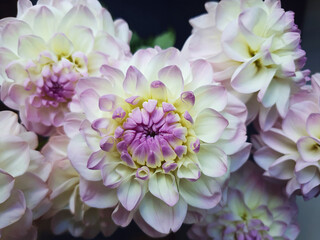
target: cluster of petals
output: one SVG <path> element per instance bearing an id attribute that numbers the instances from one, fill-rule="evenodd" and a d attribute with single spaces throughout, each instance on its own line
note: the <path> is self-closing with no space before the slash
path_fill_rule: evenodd
<path id="1" fill-rule="evenodd" d="M 79 174 L 72 166 L 67 156 L 67 149 L 70 139 L 64 135 L 57 136 L 52 136 L 47 144 L 43 147 L 42 152 L 47 161 L 51 162 L 52 166 L 52 171 L 48 179 L 48 186 L 51 191 L 49 197 L 51 204 L 49 211 L 44 216 L 44 218 L 50 218 L 52 232 L 57 235 L 64 233 L 67 231 L 74 237 L 82 237 L 88 239 L 92 239 L 101 232 L 105 236 L 109 236 L 117 229 L 111 218 L 112 208 L 117 202 L 114 191 L 107 191 L 101 188 L 104 184 L 96 182 L 92 184 L 79 176 Z M 91 187 L 100 188 L 92 191 Z M 97 194 L 92 194 L 93 191 Z M 99 208 L 96 208 L 97 204 Z"/>
<path id="2" fill-rule="evenodd" d="M 284 118 L 281 123 L 277 124 L 276 126 L 265 132 L 261 132 L 255 145 L 256 151 L 254 157 L 256 162 L 266 171 L 265 174 L 271 177 L 287 181 L 287 187 L 286 189 L 288 196 L 295 192 L 301 193 L 307 199 L 317 196 L 320 191 L 320 169 L 319 165 L 320 161 L 320 135 L 319 131 L 320 117 L 320 108 L 319 104 L 320 90 L 320 74 L 315 74 L 312 78 L 312 86 L 307 85 L 299 92 L 293 96 L 288 114 Z"/>
<path id="3" fill-rule="evenodd" d="M 51 169 L 51 165 L 45 161 L 43 156 L 39 152 L 34 149 L 37 147 L 37 136 L 32 132 L 27 132 L 23 126 L 18 123 L 18 118 L 15 113 L 8 111 L 2 111 L 0 114 L 0 206 L 0 239 L 36 239 L 37 235 L 36 229 L 32 224 L 33 220 L 41 217 L 50 206 L 46 198 L 49 189 L 45 183 L 49 175 Z"/>
<path id="4" fill-rule="evenodd" d="M 218 2 L 208 2 L 205 6 L 208 13 L 190 20 L 193 29 L 193 33 L 186 42 L 182 51 L 188 58 L 193 59 L 203 58 L 210 62 L 215 72 L 215 79 L 222 82 L 227 87 L 234 92 L 247 104 L 249 112 L 248 122 L 252 121 L 258 113 L 261 127 L 266 130 L 271 128 L 279 115 L 283 117 L 287 111 L 290 94 L 297 90 L 298 86 L 303 85 L 310 71 L 300 71 L 306 62 L 305 53 L 300 46 L 300 32 L 294 22 L 294 12 L 285 12 L 282 8 L 279 0 L 222 0 Z"/>
<path id="5" fill-rule="evenodd" d="M 193 225 L 188 233 L 189 238 L 193 240 L 200 239 L 206 240 L 213 239 L 229 240 L 230 239 L 266 239 L 271 240 L 275 239 L 292 240 L 296 239 L 299 233 L 299 229 L 296 223 L 297 207 L 293 199 L 289 199 L 282 192 L 282 185 L 268 181 L 262 177 L 262 170 L 251 162 L 247 162 L 239 171 L 231 175 L 228 189 L 226 202 L 221 206 L 211 209 L 205 219 L 199 223 Z"/>
<path id="6" fill-rule="evenodd" d="M 246 129 L 244 124 L 247 114 L 245 104 L 227 92 L 223 86 L 213 82 L 213 72 L 210 64 L 203 60 L 188 62 L 177 49 L 171 48 L 164 50 L 156 48 L 136 51 L 124 71 L 107 65 L 101 67 L 102 78 L 94 77 L 80 79 L 76 87 L 76 93 L 85 115 L 69 113 L 66 118 L 65 130 L 72 138 L 68 147 L 68 154 L 73 166 L 85 180 L 100 183 L 101 179 L 106 189 L 114 190 L 119 204 L 113 218 L 118 225 L 125 226 L 133 219 L 150 236 L 161 236 L 178 230 L 186 217 L 189 208 L 194 207 L 204 209 L 212 208 L 218 204 L 221 198 L 221 185 L 228 172 L 238 169 L 247 159 L 251 146 L 246 142 Z"/>
<path id="7" fill-rule="evenodd" d="M 113 21 L 109 12 L 101 6 L 97 0 L 39 0 L 35 6 L 28 0 L 18 0 L 18 14 L 16 18 L 3 18 L 0 23 L 0 72 L 1 100 L 10 108 L 18 110 L 25 127 L 42 135 L 52 135 L 56 127 L 62 126 L 64 115 L 72 109 L 76 111 L 78 101 L 74 98 L 76 82 L 82 77 L 99 75 L 99 69 L 102 64 L 121 65 L 121 61 L 131 55 L 128 42 L 132 36 L 126 23 L 122 20 Z"/>

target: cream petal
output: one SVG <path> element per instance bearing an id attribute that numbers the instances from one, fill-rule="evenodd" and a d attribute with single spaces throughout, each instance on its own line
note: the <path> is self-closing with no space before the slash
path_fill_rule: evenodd
<path id="1" fill-rule="evenodd" d="M 318 140 L 320 140 L 320 128 L 319 130 L 320 122 L 320 113 L 313 113 L 308 116 L 306 124 L 307 130 L 310 136 Z"/>
<path id="2" fill-rule="evenodd" d="M 30 159 L 30 152 L 29 154 L 30 149 L 28 143 L 17 137 L 12 136 L 10 137 L 6 137 L 6 139 L 0 139 L 0 150 L 1 154 L 0 159 L 0 168 L 8 173 L 14 177 L 20 176 L 21 175 L 25 173 L 29 165 Z"/>
<path id="3" fill-rule="evenodd" d="M 130 66 L 127 71 L 125 78 L 123 82 L 123 88 L 126 92 L 132 96 L 136 96 L 136 95 L 140 96 L 144 96 L 147 92 L 147 89 L 148 83 L 146 79 L 142 73 L 136 68 L 132 66 Z"/>
<path id="4" fill-rule="evenodd" d="M 283 132 L 291 139 L 296 143 L 301 136 L 305 136 L 308 134 L 306 130 L 306 120 L 303 114 L 302 114 L 298 112 L 293 109 L 291 109 L 286 116 L 283 121 L 282 126 Z"/>
<path id="5" fill-rule="evenodd" d="M 170 174 L 166 174 L 159 172 L 160 173 L 155 173 L 150 177 L 149 182 L 149 191 L 156 197 L 160 199 L 170 206 L 173 206 L 178 202 L 179 198 L 179 194 L 177 188 L 176 182 L 174 176 Z"/>
<path id="6" fill-rule="evenodd" d="M 54 32 L 56 29 L 56 17 L 50 9 L 46 6 L 42 6 L 38 9 L 33 25 L 33 29 L 35 34 L 42 37 L 45 41 L 47 41 L 53 36 Z"/>
<path id="7" fill-rule="evenodd" d="M 15 19 L 15 20 L 8 22 L 1 32 L 2 37 L 1 40 L 2 45 L 10 49 L 15 53 L 16 53 L 18 46 L 19 42 L 19 37 L 21 36 L 28 35 L 32 34 L 32 30 L 28 24 L 26 22 L 18 20 Z"/>
<path id="8" fill-rule="evenodd" d="M 18 10 L 17 17 L 20 18 L 27 10 L 33 6 L 32 2 L 29 0 L 18 0 Z"/>
<path id="9" fill-rule="evenodd" d="M 285 154 L 293 154 L 297 152 L 295 143 L 288 138 L 282 131 L 274 128 L 273 128 L 266 132 L 262 132 L 261 135 L 262 140 L 271 148 L 276 151 Z"/>
<path id="10" fill-rule="evenodd" d="M 153 228 L 147 223 L 146 222 L 142 217 L 139 212 L 138 210 L 134 215 L 134 220 L 137 225 L 138 225 L 141 230 L 149 236 L 153 238 L 158 238 L 166 236 L 168 234 L 164 234 L 157 231 Z"/>
<path id="11" fill-rule="evenodd" d="M 99 98 L 100 96 L 92 89 L 88 89 L 86 90 L 80 94 L 80 104 L 82 108 L 86 115 L 86 118 L 90 121 L 92 122 L 97 119 L 102 117 L 103 115 L 103 111 L 100 110 L 99 105 Z"/>
<path id="12" fill-rule="evenodd" d="M 271 68 L 267 68 L 263 66 L 259 67 L 256 66 L 259 64 L 254 62 L 259 61 L 259 59 L 252 58 L 252 59 L 242 64 L 235 72 L 232 77 L 231 82 L 232 87 L 236 90 L 241 93 L 251 93 L 256 92 L 263 88 L 263 86 L 268 86 L 268 85 L 271 81 L 273 78 L 276 71 L 276 69 Z"/>
<path id="13" fill-rule="evenodd" d="M 171 93 L 169 98 L 171 99 L 175 99 L 179 98 L 180 95 L 184 88 L 184 80 L 181 71 L 177 66 L 173 65 L 174 66 L 168 66 L 163 68 L 159 71 L 158 76 L 159 80 L 166 86 L 169 93 Z"/>
<path id="14" fill-rule="evenodd" d="M 142 197 L 143 192 L 142 189 L 141 183 L 139 183 L 136 179 L 132 178 L 131 179 L 123 181 L 120 185 L 117 190 L 117 195 L 121 203 L 126 210 L 131 211 L 136 208 L 138 204 Z"/>
<path id="15" fill-rule="evenodd" d="M 94 38 L 92 30 L 89 28 L 81 26 L 76 26 L 72 28 L 66 34 L 73 44 L 75 50 L 81 52 L 88 54 L 89 53 L 92 51 L 94 44 Z"/>
<path id="16" fill-rule="evenodd" d="M 314 139 L 310 137 L 303 137 L 298 140 L 297 145 L 298 150 L 303 160 L 309 162 L 316 162 L 320 160 L 320 146 L 319 142 Z M 316 133 L 317 132 L 313 133 L 316 134 Z"/>
<path id="17" fill-rule="evenodd" d="M 176 232 L 181 226 L 185 218 L 187 211 L 187 205 L 183 199 L 179 199 L 179 201 L 172 207 L 168 206 L 161 200 L 153 196 L 149 193 L 147 193 L 141 203 L 139 209 L 139 211 L 144 221 L 157 231 L 164 234 L 168 234 L 171 231 Z"/>
<path id="18" fill-rule="evenodd" d="M 68 156 L 72 164 L 72 165 L 77 171 L 83 177 L 89 181 L 96 181 L 101 180 L 100 170 L 91 170 L 87 168 L 87 163 L 90 156 L 91 152 L 82 136 L 80 134 L 71 139 L 71 140 L 68 146 Z"/>
<path id="19" fill-rule="evenodd" d="M 200 150 L 197 155 L 200 166 L 202 173 L 210 177 L 220 177 L 227 173 L 228 169 L 228 162 L 227 155 L 220 149 L 215 147 L 214 144 L 201 144 L 200 146 Z"/>
<path id="20" fill-rule="evenodd" d="M 18 190 L 13 190 L 11 195 L 4 203 L 0 204 L 0 229 L 4 228 L 16 222 L 22 217 L 26 210 L 26 204 L 24 196 L 22 192 Z"/>
<path id="21" fill-rule="evenodd" d="M 295 162 L 294 156 L 286 155 L 284 155 L 276 160 L 269 168 L 268 171 L 271 176 L 279 179 L 286 180 L 290 179 L 294 176 Z"/>
<path id="22" fill-rule="evenodd" d="M 5 172 L 0 169 L 0 204 L 1 204 L 9 198 L 11 194 L 11 192 L 13 188 L 15 180 L 14 179 L 12 176 Z"/>
<path id="23" fill-rule="evenodd" d="M 79 190 L 81 200 L 89 206 L 95 208 L 107 208 L 114 207 L 118 202 L 118 200 L 116 196 L 116 190 L 112 189 L 106 187 L 100 182 L 95 181 L 95 182 L 85 180 L 85 179 L 80 177 Z"/>
<path id="24" fill-rule="evenodd" d="M 95 17 L 91 11 L 87 6 L 80 4 L 82 5 L 79 4 L 70 9 L 68 13 L 63 17 L 58 28 L 62 30 L 63 32 L 67 32 L 75 26 L 84 26 L 90 28 L 97 26 L 97 22 Z"/>
<path id="25" fill-rule="evenodd" d="M 265 170 L 266 170 L 282 155 L 274 151 L 266 146 L 263 147 L 259 148 L 254 154 L 254 159 L 257 164 L 262 168 Z"/>
<path id="26" fill-rule="evenodd" d="M 62 33 L 56 33 L 50 40 L 48 43 L 48 45 L 53 52 L 57 55 L 61 57 L 67 57 L 71 55 L 73 51 L 74 48 L 72 42 L 68 39 L 66 35 Z"/>
<path id="27" fill-rule="evenodd" d="M 46 50 L 47 49 L 46 44 L 43 39 L 38 36 L 32 35 L 24 35 L 19 38 L 18 51 L 19 56 L 28 59 L 37 59 L 42 51 Z"/>
<path id="28" fill-rule="evenodd" d="M 179 186 L 179 192 L 181 197 L 190 205 L 202 209 L 209 209 L 214 207 L 220 202 L 222 195 L 220 185 L 213 179 L 202 175 L 198 180 L 194 182 L 184 179 L 180 179 Z"/>
<path id="29" fill-rule="evenodd" d="M 226 89 L 225 88 L 221 86 L 206 85 L 198 88 L 194 91 L 194 94 L 196 99 L 194 107 L 194 108 L 197 114 L 206 108 L 210 108 L 213 109 L 217 111 L 223 111 L 226 106 L 228 102 L 227 93 Z"/>
<path id="30" fill-rule="evenodd" d="M 192 90 L 202 86 L 211 84 L 214 78 L 213 75 L 214 75 L 212 67 L 208 62 L 202 59 L 198 59 L 200 60 L 193 61 L 191 64 L 192 75 L 193 77 L 191 82 L 187 84 L 186 82 L 185 85 L 186 85 L 184 90 Z"/>
<path id="31" fill-rule="evenodd" d="M 122 227 L 126 227 L 127 226 L 131 223 L 134 213 L 133 211 L 128 211 L 120 204 L 118 204 L 112 213 L 112 219 L 115 223 L 116 224 Z"/>
<path id="32" fill-rule="evenodd" d="M 199 113 L 195 121 L 194 130 L 195 132 L 197 137 L 201 140 L 208 143 L 213 143 L 217 141 L 221 136 L 228 125 L 228 121 L 218 112 L 212 109 L 208 108 Z M 214 129 L 211 127 L 215 126 Z"/>
<path id="33" fill-rule="evenodd" d="M 44 199 L 49 191 L 48 187 L 47 186 L 40 178 L 33 174 L 29 172 L 28 172 L 23 175 L 17 178 L 16 177 L 15 187 L 23 192 L 25 197 L 26 203 L 28 208 L 32 210 L 33 209 Z"/>

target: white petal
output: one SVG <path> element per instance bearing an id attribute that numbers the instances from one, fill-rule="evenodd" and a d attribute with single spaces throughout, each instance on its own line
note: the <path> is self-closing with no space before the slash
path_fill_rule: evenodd
<path id="1" fill-rule="evenodd" d="M 168 90 L 170 94 L 171 92 L 171 97 L 169 98 L 177 99 L 183 91 L 184 86 L 184 82 L 183 77 L 181 71 L 177 66 L 173 65 L 174 66 L 168 66 L 161 69 L 158 74 L 159 80 L 163 83 L 164 83 Z"/>
<path id="2" fill-rule="evenodd" d="M 198 88 L 194 91 L 194 94 L 196 99 L 194 107 L 195 111 L 198 113 L 205 109 L 205 108 L 209 108 L 213 109 L 217 111 L 221 111 L 226 107 L 228 100 L 227 96 L 227 92 L 225 88 L 221 86 L 206 85 Z"/>
<path id="3" fill-rule="evenodd" d="M 170 206 L 174 206 L 178 201 L 179 199 L 179 195 L 176 184 L 174 176 L 170 174 L 156 173 L 155 173 L 150 177 L 149 182 L 149 191 L 156 197 L 160 199 Z"/>
<path id="4" fill-rule="evenodd" d="M 0 160 L 0 168 L 5 171 L 7 172 L 14 177 L 24 174 L 27 169 L 29 165 L 30 159 L 30 149 L 28 143 L 17 137 L 12 136 L 4 139 L 4 138 L 0 139 L 0 153 L 1 151 Z"/>
<path id="5" fill-rule="evenodd" d="M 98 208 L 108 208 L 113 207 L 117 204 L 118 200 L 117 201 L 116 191 L 113 189 L 108 188 L 103 185 L 101 181 L 97 182 L 88 181 L 80 177 L 80 181 L 79 188 L 81 200 L 89 206 L 91 207 Z"/>
<path id="6" fill-rule="evenodd" d="M 176 205 L 172 207 L 168 206 L 161 200 L 155 197 L 148 193 L 145 196 L 140 205 L 139 210 L 142 217 L 145 221 L 147 223 L 153 228 L 159 232 L 164 234 L 168 234 L 171 230 L 175 232 L 179 229 L 183 222 L 185 218 L 187 211 L 187 205 L 184 200 L 180 198 Z"/>
<path id="7" fill-rule="evenodd" d="M 129 211 L 133 210 L 137 205 L 142 196 L 142 187 L 140 183 L 136 180 L 133 178 L 130 179 L 122 182 L 118 188 L 117 191 L 117 195 L 119 199 L 119 200 L 125 209 Z"/>
<path id="8" fill-rule="evenodd" d="M 223 133 L 225 129 L 228 125 L 228 121 L 219 113 L 216 111 L 212 109 L 206 109 L 201 112 L 200 112 L 195 121 L 194 130 L 196 134 L 197 137 L 201 140 L 208 143 L 213 143 L 217 141 Z"/>
<path id="9" fill-rule="evenodd" d="M 194 207 L 205 209 L 209 209 L 214 207 L 220 202 L 222 195 L 220 185 L 213 179 L 202 175 L 197 181 L 193 182 L 183 179 L 180 180 L 179 187 L 179 193 L 188 204 Z"/>
<path id="10" fill-rule="evenodd" d="M 17 178 L 16 179 L 15 187 L 23 192 L 25 197 L 26 203 L 28 208 L 32 210 L 33 209 L 44 199 L 49 191 L 48 187 L 47 186 L 40 178 L 33 174 L 29 172 L 27 172 L 27 173 Z"/>
<path id="11" fill-rule="evenodd" d="M 221 149 L 214 147 L 214 144 L 204 144 L 204 143 L 200 145 L 200 150 L 197 155 L 200 166 L 201 171 L 206 175 L 210 177 L 220 177 L 227 173 L 228 169 L 228 163 L 227 156 Z"/>
<path id="12" fill-rule="evenodd" d="M 13 190 L 11 196 L 4 203 L 0 204 L 0 229 L 1 229 L 17 221 L 22 217 L 25 212 L 26 208 L 26 203 L 22 192 L 18 190 Z"/>
<path id="13" fill-rule="evenodd" d="M 21 36 L 19 39 L 18 53 L 19 55 L 20 56 L 27 59 L 37 59 L 39 55 L 42 51 L 46 50 L 46 45 L 43 39 L 37 36 L 33 35 L 24 35 L 26 36 Z"/>
<path id="14" fill-rule="evenodd" d="M 7 200 L 11 194 L 12 188 L 13 190 L 14 182 L 14 178 L 7 173 L 3 171 L 0 168 L 0 204 Z"/>
<path id="15" fill-rule="evenodd" d="M 101 180 L 100 170 L 91 170 L 87 168 L 87 163 L 91 153 L 92 153 L 90 149 L 88 147 L 85 141 L 80 134 L 76 136 L 70 141 L 70 142 L 68 146 L 68 156 L 71 162 L 73 167 L 80 173 L 80 175 L 89 181 L 96 181 Z"/>

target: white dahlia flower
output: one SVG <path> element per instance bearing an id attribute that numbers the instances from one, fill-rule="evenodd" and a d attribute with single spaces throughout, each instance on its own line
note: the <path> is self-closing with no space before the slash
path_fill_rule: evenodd
<path id="1" fill-rule="evenodd" d="M 297 89 L 297 85 L 304 83 L 305 77 L 310 72 L 301 70 L 305 63 L 305 53 L 300 46 L 300 32 L 294 22 L 294 15 L 291 11 L 286 12 L 281 7 L 280 0 L 222 0 L 218 2 L 208 2 L 205 6 L 208 13 L 190 20 L 193 30 L 192 34 L 185 44 L 182 52 L 192 60 L 202 58 L 210 62 L 215 72 L 214 79 L 220 81 L 247 103 L 249 112 L 248 122 L 252 121 L 259 111 L 261 127 L 265 130 L 271 128 L 279 113 L 283 118 L 287 111 L 290 94 Z"/>
<path id="2" fill-rule="evenodd" d="M 282 192 L 282 186 L 274 183 L 268 182 L 262 176 L 262 171 L 251 162 L 247 162 L 242 168 L 231 176 L 227 196 L 227 201 L 222 207 L 218 207 L 211 209 L 205 219 L 199 223 L 193 225 L 187 234 L 191 240 L 261 240 L 272 240 L 277 239 L 288 240 L 292 240 L 296 239 L 299 233 L 299 228 L 296 223 L 297 207 L 293 198 L 289 199 Z"/>
<path id="3" fill-rule="evenodd" d="M 266 170 L 265 174 L 274 178 L 288 181 L 287 186 L 287 194 L 290 195 L 295 191 L 299 192 L 307 199 L 317 196 L 320 192 L 320 135 L 319 131 L 320 117 L 320 107 L 319 103 L 320 95 L 320 74 L 315 74 L 312 78 L 312 86 L 307 86 L 294 96 L 288 113 L 283 120 L 281 126 L 272 128 L 268 131 L 260 133 L 261 146 L 256 146 L 257 150 L 254 156 L 255 161 L 264 169 Z"/>
<path id="4" fill-rule="evenodd" d="M 105 78 L 84 78 L 79 81 L 76 90 L 81 105 L 85 113 L 85 118 L 80 125 L 80 133 L 73 137 L 68 148 L 68 155 L 73 165 L 83 178 L 89 181 L 97 181 L 99 185 L 101 178 L 106 189 L 114 189 L 119 203 L 113 215 L 114 221 L 120 225 L 127 225 L 133 218 L 148 235 L 157 236 L 177 231 L 186 217 L 188 206 L 204 209 L 212 208 L 221 201 L 221 178 L 226 177 L 229 170 L 236 170 L 246 161 L 251 146 L 246 142 L 246 130 L 244 122 L 246 118 L 246 108 L 243 103 L 228 93 L 224 87 L 212 83 L 213 72 L 210 65 L 204 60 L 195 61 L 190 63 L 183 58 L 178 50 L 171 48 L 163 50 L 157 48 L 138 51 L 129 62 L 126 72 L 106 65 L 100 69 Z M 66 132 L 70 132 L 69 128 L 73 124 L 66 124 Z M 71 123 L 75 121 L 74 114 L 70 114 Z"/>
<path id="5" fill-rule="evenodd" d="M 113 21 L 109 12 L 101 6 L 97 0 L 39 0 L 35 6 L 28 0 L 18 0 L 18 14 L 16 18 L 5 18 L 0 21 L 0 72 L 1 100 L 9 107 L 20 111 L 20 117 L 27 128 L 43 135 L 49 135 L 53 133 L 54 128 L 62 125 L 64 116 L 77 101 L 74 97 L 75 86 L 79 78 L 97 75 L 102 64 L 107 64 L 119 66 L 121 61 L 131 54 L 128 44 L 131 34 L 126 23 L 122 20 Z"/>
<path id="6" fill-rule="evenodd" d="M 117 229 L 111 218 L 111 214 L 113 210 L 109 207 L 113 207 L 117 204 L 116 193 L 114 190 L 102 189 L 103 184 L 96 182 L 92 184 L 84 179 L 82 179 L 72 166 L 67 156 L 67 149 L 70 139 L 63 134 L 58 136 L 52 136 L 47 144 L 43 147 L 42 152 L 46 159 L 52 163 L 53 167 L 48 180 L 48 186 L 51 192 L 49 198 L 52 203 L 52 206 L 45 216 L 45 218 L 51 218 L 51 228 L 54 234 L 61 234 L 67 231 L 74 237 L 81 237 L 91 239 L 101 232 L 105 236 L 109 236 Z M 90 189 L 92 187 L 99 188 L 94 190 Z M 92 194 L 94 191 L 96 195 Z M 97 204 L 99 208 L 96 208 Z"/>
<path id="7" fill-rule="evenodd" d="M 8 240 L 15 239 L 36 239 L 37 235 L 36 227 L 32 226 L 33 219 L 39 218 L 46 211 L 49 206 L 45 201 L 48 191 L 49 191 L 45 182 L 49 175 L 51 169 L 51 165 L 45 161 L 43 156 L 39 152 L 35 150 L 38 144 L 37 137 L 33 132 L 27 132 L 23 126 L 18 123 L 18 119 L 15 113 L 8 111 L 2 111 L 0 114 L 0 239 L 4 239 Z"/>

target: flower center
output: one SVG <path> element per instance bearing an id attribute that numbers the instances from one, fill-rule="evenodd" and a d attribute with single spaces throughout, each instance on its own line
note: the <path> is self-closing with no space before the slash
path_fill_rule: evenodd
<path id="1" fill-rule="evenodd" d="M 187 145 L 186 147 L 188 133 L 187 128 L 182 125 L 180 115 L 176 112 L 176 108 L 172 104 L 164 102 L 159 107 L 157 101 L 152 99 L 142 104 L 142 107 L 137 107 L 132 110 L 125 121 L 115 131 L 114 137 L 119 140 L 117 147 L 118 151 L 121 155 L 121 159 L 130 165 L 134 165 L 147 166 L 153 168 L 161 167 L 164 161 L 168 165 L 175 162 L 177 158 L 180 158 L 187 153 Z"/>
<path id="2" fill-rule="evenodd" d="M 81 75 L 76 71 L 74 69 L 73 63 L 66 59 L 56 62 L 51 62 L 43 66 L 38 74 L 35 69 L 31 68 L 28 71 L 41 76 L 33 83 L 29 82 L 26 86 L 27 90 L 31 88 L 33 84 L 35 85 L 36 91 L 33 95 L 33 100 L 32 104 L 36 107 L 44 106 L 45 107 L 58 107 L 61 103 L 65 103 L 70 101 L 74 94 L 75 85 Z"/>

